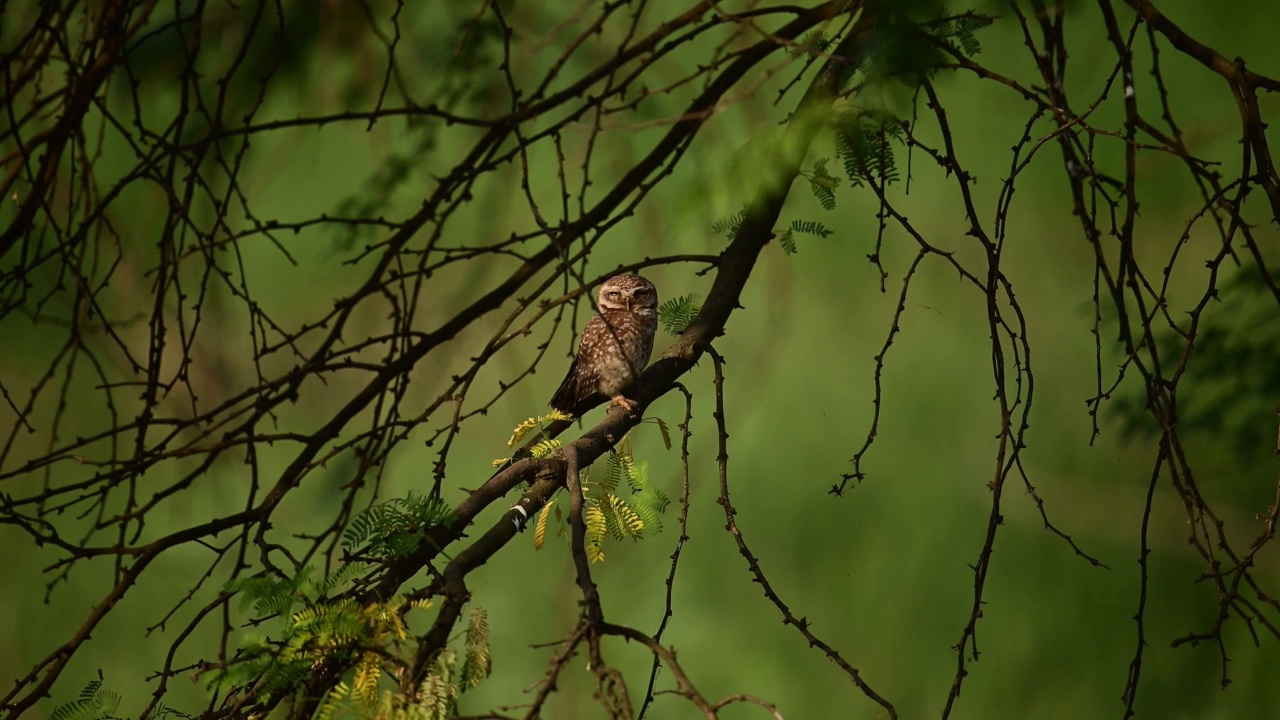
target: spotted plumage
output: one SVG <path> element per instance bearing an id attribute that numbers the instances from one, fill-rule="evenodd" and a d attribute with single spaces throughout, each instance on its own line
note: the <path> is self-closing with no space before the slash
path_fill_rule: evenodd
<path id="1" fill-rule="evenodd" d="M 634 410 L 636 403 L 623 395 L 623 391 L 636 380 L 646 366 L 651 354 L 656 330 L 658 301 L 656 287 L 642 276 L 629 274 L 611 277 L 600 288 L 597 299 L 598 314 L 591 318 L 584 330 L 577 354 L 564 380 L 551 400 L 551 407 L 566 413 L 572 413 L 576 407 L 594 393 L 609 397 L 612 403 Z"/>

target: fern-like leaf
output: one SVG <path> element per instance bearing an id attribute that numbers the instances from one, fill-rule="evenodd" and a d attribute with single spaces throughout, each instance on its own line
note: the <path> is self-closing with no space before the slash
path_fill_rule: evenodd
<path id="1" fill-rule="evenodd" d="M 852 185 L 859 188 L 871 179 L 882 186 L 898 183 L 899 175 L 891 143 L 903 143 L 903 130 L 898 120 L 882 113 L 846 113 L 837 123 L 836 143 L 837 151 Z"/>
<path id="2" fill-rule="evenodd" d="M 483 648 L 468 649 L 461 673 L 461 683 L 463 691 L 475 688 L 485 680 L 491 673 L 491 658 L 487 646 Z"/>
<path id="3" fill-rule="evenodd" d="M 95 695 L 93 699 L 93 703 L 97 716 L 104 718 L 113 718 L 121 700 L 121 695 L 116 692 L 108 690 L 99 690 Z"/>
<path id="4" fill-rule="evenodd" d="M 380 720 L 384 718 L 398 718 L 403 713 L 405 720 L 416 719 L 423 716 L 420 712 L 413 712 L 417 709 L 416 705 L 404 704 L 404 698 L 393 694 L 389 689 L 381 694 L 376 710 L 369 715 Z"/>
<path id="5" fill-rule="evenodd" d="M 660 431 L 661 436 L 663 440 L 665 448 L 669 451 L 672 447 L 672 439 L 667 424 L 659 417 L 654 417 L 653 419 L 656 423 Z"/>
<path id="6" fill-rule="evenodd" d="M 103 673 L 99 668 L 98 673 L 98 678 L 87 683 L 81 690 L 79 694 L 79 702 L 85 704 L 92 703 L 95 697 L 102 686 L 104 681 L 104 677 Z"/>
<path id="7" fill-rule="evenodd" d="M 555 408 L 545 415 L 529 418 L 516 427 L 507 443 L 509 447 L 515 447 L 530 433 L 536 429 L 542 429 L 546 424 L 556 421 L 572 421 L 573 417 Z"/>
<path id="8" fill-rule="evenodd" d="M 352 580 L 362 571 L 367 568 L 367 563 L 360 561 L 354 561 L 345 564 L 316 585 L 316 598 L 322 598 L 327 596 L 334 590 L 345 585 Z"/>
<path id="9" fill-rule="evenodd" d="M 538 518 L 535 525 L 534 536 L 534 542 L 535 550 L 541 550 L 545 541 L 545 535 L 549 516 L 555 503 L 555 500 L 549 500 L 544 506 L 539 514 Z"/>
<path id="10" fill-rule="evenodd" d="M 75 700 L 63 704 L 57 707 L 50 716 L 50 720 L 70 720 L 81 717 L 89 708 L 83 701 Z"/>
<path id="11" fill-rule="evenodd" d="M 620 531 L 623 536 L 638 539 L 644 536 L 645 524 L 643 520 L 628 503 L 616 496 L 609 496 L 611 508 L 618 521 Z"/>
<path id="12" fill-rule="evenodd" d="M 608 532 L 604 515 L 598 504 L 593 504 L 583 509 L 583 519 L 586 527 L 585 550 L 591 563 L 602 562 L 605 558 L 603 550 L 603 542 Z"/>
<path id="13" fill-rule="evenodd" d="M 379 693 L 378 683 L 381 675 L 381 659 L 376 653 L 365 653 L 356 667 L 352 680 L 352 696 L 366 706 L 372 706 L 377 702 Z"/>
<path id="14" fill-rule="evenodd" d="M 636 461 L 632 452 L 620 457 L 619 463 L 623 478 L 630 489 L 634 492 L 640 492 L 646 489 L 648 485 L 647 463 Z"/>
<path id="15" fill-rule="evenodd" d="M 153 714 L 149 717 L 158 720 L 166 720 L 167 718 L 174 717 L 184 720 L 197 720 L 196 716 L 171 707 L 160 702 L 157 706 Z"/>
<path id="16" fill-rule="evenodd" d="M 804 175 L 810 184 L 811 191 L 815 197 L 826 210 L 834 210 L 836 205 L 835 190 L 839 184 L 839 179 L 831 175 L 826 168 L 829 158 L 822 158 L 814 162 L 812 171 Z"/>
<path id="17" fill-rule="evenodd" d="M 824 184 L 815 179 L 811 178 L 809 180 L 812 193 L 825 210 L 834 210 L 836 206 L 836 202 L 833 187 Z"/>
<path id="18" fill-rule="evenodd" d="M 449 524 L 452 520 L 452 507 L 440 497 L 420 493 L 410 490 L 404 499 L 399 504 L 409 516 L 409 523 L 426 528 Z"/>
<path id="19" fill-rule="evenodd" d="M 530 448 L 530 452 L 534 458 L 545 458 L 551 456 L 563 446 L 563 442 L 558 439 L 550 438 L 537 443 Z"/>
<path id="20" fill-rule="evenodd" d="M 605 493 L 595 502 L 595 506 L 603 517 L 608 537 L 616 541 L 625 538 L 627 534 L 622 520 L 617 513 L 617 497 L 611 493 Z"/>
<path id="21" fill-rule="evenodd" d="M 724 235 L 731 237 L 737 232 L 745 218 L 745 211 L 741 210 L 729 216 L 713 223 L 712 232 L 717 235 Z"/>
<path id="22" fill-rule="evenodd" d="M 651 536 L 660 533 L 663 527 L 661 517 L 671 501 L 660 489 L 650 486 L 645 490 L 632 496 L 628 502 L 632 510 L 644 521 L 646 530 Z"/>
<path id="23" fill-rule="evenodd" d="M 508 447 L 514 447 L 520 443 L 528 434 L 539 427 L 538 418 L 534 417 L 530 417 L 515 427 L 511 436 L 507 442 Z"/>
<path id="24" fill-rule="evenodd" d="M 483 608 L 475 607 L 472 611 L 465 638 L 466 654 L 461 672 L 461 684 L 464 691 L 478 686 L 491 672 L 491 657 L 489 647 L 489 631 L 486 612 Z"/>
<path id="25" fill-rule="evenodd" d="M 946 42 L 967 56 L 971 57 L 981 52 L 981 46 L 976 36 L 975 32 L 990 25 L 996 20 L 993 16 L 980 15 L 971 11 L 962 15 L 943 19 L 927 23 L 923 26 L 925 30 L 934 36 Z"/>
<path id="26" fill-rule="evenodd" d="M 311 569 L 307 568 L 297 579 L 284 579 L 269 577 L 262 575 L 246 578 L 241 578 L 228 582 L 224 589 L 230 592 L 241 593 L 240 610 L 245 611 L 251 606 L 259 617 L 288 614 L 293 604 L 298 598 L 298 586 L 305 581 L 305 574 Z"/>
<path id="27" fill-rule="evenodd" d="M 964 54 L 970 58 L 981 52 L 981 47 L 979 42 L 973 33 L 965 30 L 958 30 L 954 38 Z"/>
<path id="28" fill-rule="evenodd" d="M 658 311 L 660 322 L 668 334 L 677 335 L 683 332 L 698 314 L 701 308 L 698 294 L 690 294 L 670 299 L 660 305 Z"/>
<path id="29" fill-rule="evenodd" d="M 797 43 L 790 50 L 790 55 L 794 58 L 804 55 L 815 57 L 822 53 L 829 46 L 831 41 L 826 33 L 820 30 L 815 30 L 808 33 Z"/>
<path id="30" fill-rule="evenodd" d="M 480 607 L 473 607 L 470 616 L 466 633 L 465 641 L 467 645 L 472 647 L 487 646 L 489 642 L 489 628 L 487 620 L 487 611 Z"/>
<path id="31" fill-rule="evenodd" d="M 861 166 L 859 153 L 854 149 L 853 134 L 846 128 L 839 128 L 835 136 L 837 155 L 841 160 L 846 173 L 854 187 L 861 187 L 863 174 Z"/>
<path id="32" fill-rule="evenodd" d="M 90 703 L 86 700 L 74 700 L 69 702 L 65 702 L 54 709 L 50 716 L 50 720 L 74 720 L 87 714 L 91 709 Z M 88 685 L 81 690 L 81 695 L 82 699 L 84 695 L 84 689 L 88 689 Z M 91 684 L 97 680 L 91 680 Z M 94 693 L 90 693 L 91 699 Z"/>
<path id="33" fill-rule="evenodd" d="M 622 473 L 619 456 L 624 449 L 627 443 L 626 438 L 613 449 L 606 458 L 605 471 L 602 478 L 599 483 L 600 492 L 606 494 L 616 491 L 619 483 L 622 479 Z"/>
<path id="34" fill-rule="evenodd" d="M 325 698 L 315 716 L 315 720 L 331 720 L 337 712 L 341 705 L 343 700 L 350 696 L 351 688 L 345 681 L 340 681 L 327 693 Z"/>
<path id="35" fill-rule="evenodd" d="M 453 519 L 452 508 L 439 497 L 410 491 L 405 498 L 396 498 L 372 507 L 352 518 L 343 536 L 343 545 L 350 553 L 362 548 L 370 555 L 384 558 L 399 557 L 413 551 L 424 533 L 431 528 L 451 523 Z"/>
<path id="36" fill-rule="evenodd" d="M 426 717 L 432 720 L 442 720 L 452 714 L 459 693 L 454 678 L 454 673 L 456 666 L 456 655 L 451 649 L 446 649 L 437 657 L 428 675 L 419 687 L 419 708 L 425 711 Z"/>
<path id="37" fill-rule="evenodd" d="M 805 220 L 794 220 L 790 225 L 790 229 L 798 233 L 802 233 L 816 236 L 824 238 L 830 236 L 833 232 L 820 223 L 815 221 Z"/>
<path id="38" fill-rule="evenodd" d="M 779 237 L 779 243 L 785 254 L 790 255 L 795 254 L 797 251 L 793 230 L 787 228 Z"/>

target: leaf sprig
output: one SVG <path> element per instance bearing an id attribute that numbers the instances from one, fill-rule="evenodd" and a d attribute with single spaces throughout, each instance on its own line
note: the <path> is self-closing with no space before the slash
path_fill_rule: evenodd
<path id="1" fill-rule="evenodd" d="M 673 335 L 678 335 L 685 330 L 701 310 L 700 295 L 696 294 L 690 294 L 670 299 L 661 304 L 658 309 L 659 320 L 666 332 Z"/>

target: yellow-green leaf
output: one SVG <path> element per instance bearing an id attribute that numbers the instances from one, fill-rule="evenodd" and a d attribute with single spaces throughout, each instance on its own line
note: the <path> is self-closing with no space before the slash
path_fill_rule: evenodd
<path id="1" fill-rule="evenodd" d="M 547 414 L 541 417 L 544 422 L 562 421 L 572 421 L 574 417 L 557 409 L 553 409 Z"/>
<path id="2" fill-rule="evenodd" d="M 655 420 L 658 426 L 666 449 L 671 451 L 672 445 L 672 441 L 668 427 L 665 422 L 659 417 L 654 417 Z"/>
<path id="3" fill-rule="evenodd" d="M 546 529 L 549 516 L 555 501 L 551 500 L 546 503 L 539 514 L 535 527 L 534 538 L 535 549 L 539 550 L 544 546 Z"/>
<path id="4" fill-rule="evenodd" d="M 536 458 L 545 458 L 555 453 L 563 444 L 559 439 L 546 439 L 536 444 L 530 448 L 531 454 Z"/>
<path id="5" fill-rule="evenodd" d="M 527 419 L 516 427 L 507 443 L 509 447 L 514 447 L 518 444 L 533 430 L 539 428 L 539 418 L 532 417 Z"/>

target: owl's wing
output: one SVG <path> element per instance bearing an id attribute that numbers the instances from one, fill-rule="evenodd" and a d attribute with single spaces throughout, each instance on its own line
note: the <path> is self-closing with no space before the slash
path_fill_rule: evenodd
<path id="1" fill-rule="evenodd" d="M 564 379 L 552 398 L 550 405 L 555 409 L 570 415 L 578 405 L 596 390 L 597 382 L 597 370 L 591 356 L 599 349 L 602 334 L 606 331 L 606 324 L 600 316 L 596 314 L 588 323 L 584 329 L 577 353 Z"/>
<path id="2" fill-rule="evenodd" d="M 550 402 L 551 407 L 566 414 L 572 414 L 580 399 L 582 394 L 579 388 L 578 370 L 581 364 L 579 355 L 572 363 L 566 376 L 554 394 Z"/>

